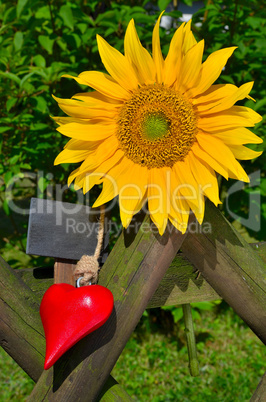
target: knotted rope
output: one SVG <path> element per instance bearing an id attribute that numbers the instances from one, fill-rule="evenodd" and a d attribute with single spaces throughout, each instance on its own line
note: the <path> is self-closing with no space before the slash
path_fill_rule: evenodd
<path id="1" fill-rule="evenodd" d="M 97 245 L 93 256 L 83 255 L 78 262 L 76 267 L 74 273 L 75 278 L 77 279 L 82 276 L 80 283 L 82 286 L 92 284 L 97 282 L 98 278 L 98 272 L 100 269 L 98 261 L 100 254 L 103 242 L 104 234 L 104 224 L 105 210 L 104 206 L 101 206 L 99 226 L 98 227 Z"/>

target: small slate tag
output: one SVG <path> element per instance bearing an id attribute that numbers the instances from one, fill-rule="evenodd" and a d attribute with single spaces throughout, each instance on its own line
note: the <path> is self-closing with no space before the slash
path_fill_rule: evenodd
<path id="1" fill-rule="evenodd" d="M 27 254 L 74 260 L 79 260 L 83 254 L 93 255 L 97 244 L 97 237 L 99 225 L 99 210 L 82 205 L 56 201 L 33 198 L 31 200 L 27 245 Z M 107 251 L 109 236 L 105 234 L 102 257 L 100 262 L 103 263 L 107 257 Z"/>

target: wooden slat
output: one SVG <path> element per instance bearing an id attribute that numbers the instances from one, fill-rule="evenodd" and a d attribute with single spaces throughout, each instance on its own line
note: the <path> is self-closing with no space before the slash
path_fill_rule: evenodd
<path id="1" fill-rule="evenodd" d="M 206 233 L 190 233 L 186 239 L 182 246 L 182 250 L 186 256 L 203 274 L 205 278 L 216 291 L 236 312 L 247 324 L 262 341 L 266 344 L 266 265 L 260 257 L 250 245 L 246 243 L 240 234 L 234 229 L 218 209 L 214 207 L 211 202 L 206 202 L 206 211 L 204 221 L 210 224 L 211 230 Z"/>
<path id="2" fill-rule="evenodd" d="M 0 256 L 0 344 L 33 380 L 37 381 L 41 374 L 44 360 L 45 342 L 41 320 L 39 314 L 39 304 L 37 298 L 34 294 Z"/>
<path id="3" fill-rule="evenodd" d="M 206 281 L 203 276 L 199 276 L 197 271 L 193 265 L 186 259 L 182 253 L 176 256 L 162 280 L 158 288 L 152 297 L 148 304 L 148 308 L 185 304 L 188 303 L 206 301 L 217 300 L 221 298 L 210 285 Z"/>
<path id="4" fill-rule="evenodd" d="M 29 401 L 43 400 L 58 401 L 67 400 L 68 402 L 77 401 L 77 394 L 80 401 L 85 400 L 89 397 L 92 402 L 96 400 L 113 367 L 152 296 L 186 236 L 173 230 L 169 233 L 168 228 L 162 236 L 147 230 L 147 220 L 145 220 L 145 227 L 140 229 L 137 234 L 124 232 L 116 243 L 101 272 L 99 284 L 108 287 L 114 295 L 115 305 L 114 311 L 108 321 L 100 328 L 89 336 L 89 341 L 85 338 L 71 349 L 53 368 L 43 373 L 31 395 Z"/>
<path id="5" fill-rule="evenodd" d="M 265 372 L 259 384 L 250 400 L 250 402 L 265 402 L 266 400 L 266 372 Z"/>
<path id="6" fill-rule="evenodd" d="M 182 253 L 178 253 L 167 271 L 154 295 L 152 297 L 148 304 L 148 308 L 181 304 L 204 301 L 218 300 L 220 297 L 204 278 L 203 274 L 199 276 L 196 269 Z M 53 284 L 53 267 L 42 267 L 44 268 L 20 269 L 16 271 L 17 273 L 36 295 L 40 301 L 48 287 Z M 266 242 L 250 244 L 250 245 L 266 263 Z"/>
<path id="7" fill-rule="evenodd" d="M 76 265 L 74 261 L 61 259 L 56 259 L 56 261 L 54 267 L 54 283 L 66 283 L 75 286 L 75 279 L 73 274 L 75 269 Z"/>
<path id="8" fill-rule="evenodd" d="M 0 256 L 0 344 L 6 351 L 33 380 L 37 381 L 43 371 L 43 367 L 45 350 L 45 340 L 39 312 L 39 303 L 35 293 L 29 289 L 17 274 L 20 270 L 14 271 Z M 99 401 L 104 402 L 110 401 L 115 402 L 125 401 L 130 402 L 132 399 L 120 385 L 116 382 L 112 376 L 109 376 L 108 380 L 103 389 Z M 50 271 L 50 276 L 52 276 L 53 268 L 39 269 L 35 271 L 35 276 L 47 278 L 47 271 Z M 37 285 L 35 280 L 33 285 Z"/>
<path id="9" fill-rule="evenodd" d="M 166 306 L 204 301 L 216 300 L 220 299 L 220 297 L 202 276 L 199 276 L 194 266 L 180 253 L 174 259 L 159 285 L 159 286 L 149 302 L 147 308 Z M 40 301 L 47 288 L 53 284 L 53 272 L 52 268 L 47 268 L 47 272 L 45 272 L 45 268 L 36 268 L 32 269 L 22 269 L 17 271 L 19 275 L 36 294 Z"/>

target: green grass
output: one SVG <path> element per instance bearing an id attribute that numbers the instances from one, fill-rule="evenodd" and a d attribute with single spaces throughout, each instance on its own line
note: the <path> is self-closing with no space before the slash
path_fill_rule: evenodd
<path id="1" fill-rule="evenodd" d="M 265 370 L 265 350 L 263 344 L 239 318 L 230 309 L 226 307 L 226 311 L 220 311 L 218 317 L 214 311 L 201 311 L 201 320 L 197 320 L 195 324 L 196 329 L 198 357 L 200 368 L 200 376 L 195 378 L 189 376 L 187 349 L 185 345 L 185 334 L 178 328 L 178 340 L 172 336 L 163 335 L 159 332 L 148 335 L 145 331 L 142 335 L 137 332 L 132 336 L 112 373 L 119 383 L 126 387 L 127 391 L 135 400 L 159 402 L 176 401 L 218 402 L 249 401 Z"/>
<path id="2" fill-rule="evenodd" d="M 182 321 L 167 336 L 158 325 L 158 321 L 150 325 L 147 317 L 143 317 L 135 332 L 132 336 L 113 370 L 112 374 L 135 400 L 140 401 L 164 402 L 173 401 L 189 402 L 193 401 L 202 402 L 240 402 L 249 401 L 265 370 L 265 350 L 263 344 L 239 318 L 235 315 L 231 309 L 226 307 L 225 309 L 219 308 L 219 311 L 201 311 L 201 319 L 195 320 L 195 326 L 200 373 L 199 377 L 191 377 L 188 368 L 188 358 Z M 33 382 L 2 349 L 0 355 L 0 401 L 25 401 L 34 386 Z M 152 321 L 156 320 L 155 316 L 152 316 Z"/>
<path id="3" fill-rule="evenodd" d="M 10 357 L 1 347 L 0 350 L 0 402 L 6 402 L 13 401 L 11 402 L 21 401 L 25 401 L 27 396 L 29 395 L 34 385 L 34 383 L 27 375 Z"/>

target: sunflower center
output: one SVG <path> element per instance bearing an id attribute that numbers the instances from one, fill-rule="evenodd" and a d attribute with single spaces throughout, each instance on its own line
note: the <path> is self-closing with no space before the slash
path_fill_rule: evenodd
<path id="1" fill-rule="evenodd" d="M 151 141 L 162 138 L 167 133 L 169 125 L 167 120 L 164 115 L 156 114 L 150 114 L 144 119 L 143 124 L 143 136 L 147 138 L 146 139 Z"/>
<path id="2" fill-rule="evenodd" d="M 188 100 L 173 89 L 159 84 L 140 87 L 122 107 L 119 115 L 118 122 L 117 136 L 120 143 L 121 148 L 129 159 L 138 164 L 151 168 L 171 167 L 178 161 L 182 161 L 188 153 L 195 141 L 197 132 L 196 117 L 192 104 Z"/>

